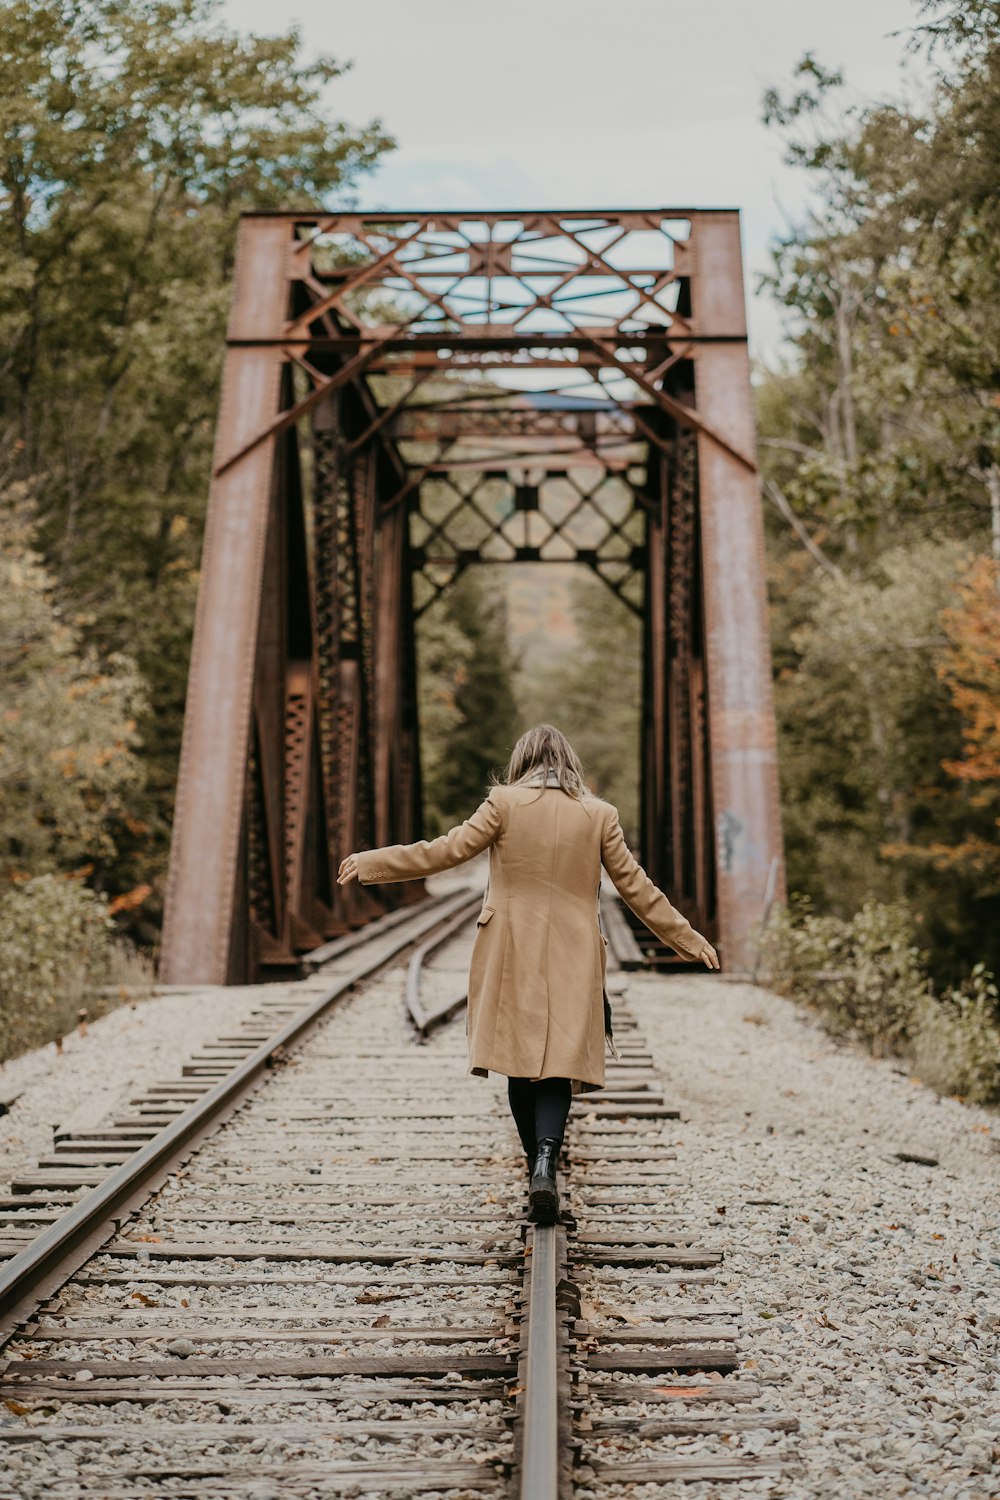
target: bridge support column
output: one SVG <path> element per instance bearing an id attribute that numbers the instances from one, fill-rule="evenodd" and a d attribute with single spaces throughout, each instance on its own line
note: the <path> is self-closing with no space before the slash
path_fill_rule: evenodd
<path id="1" fill-rule="evenodd" d="M 247 753 L 254 696 L 265 550 L 271 513 L 277 439 L 272 434 L 213 480 L 207 518 L 176 799 L 159 977 L 166 983 L 224 983 L 229 981 L 237 886 L 247 882 L 244 818 Z M 245 221 L 240 228 L 229 339 L 279 338 L 287 315 L 288 284 L 285 271 L 292 230 L 286 219 Z M 280 347 L 254 348 L 229 345 L 226 358 L 215 455 L 216 467 L 267 428 L 279 410 L 283 357 Z"/>
<path id="2" fill-rule="evenodd" d="M 707 662 L 710 763 L 715 824 L 720 948 L 725 969 L 738 972 L 752 968 L 756 935 L 768 892 L 782 898 L 784 885 L 761 502 L 757 474 L 704 431 L 698 437 L 699 498 Z M 738 213 L 715 213 L 699 226 L 695 316 L 698 335 L 715 340 L 701 344 L 695 361 L 696 403 L 700 417 L 747 458 L 755 456 L 755 434 L 750 385 Z"/>

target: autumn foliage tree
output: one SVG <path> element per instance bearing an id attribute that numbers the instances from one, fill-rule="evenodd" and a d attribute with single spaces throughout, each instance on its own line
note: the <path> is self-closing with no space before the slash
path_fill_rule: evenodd
<path id="1" fill-rule="evenodd" d="M 85 641 L 86 618 L 60 605 L 54 579 L 37 547 L 31 495 L 24 486 L 12 485 L 0 497 L 0 908 L 0 1059 L 65 1032 L 83 1005 L 93 1014 L 104 1002 L 92 992 L 126 962 L 114 942 L 114 905 L 103 893 L 123 836 L 130 837 L 131 805 L 142 794 L 144 774 L 136 722 L 144 707 L 144 688 L 134 663 L 122 653 L 100 657 Z M 139 905 L 149 886 L 121 894 L 119 902 Z"/>
<path id="2" fill-rule="evenodd" d="M 942 621 L 949 640 L 949 650 L 939 668 L 939 675 L 949 685 L 955 707 L 963 721 L 964 758 L 944 763 L 948 772 L 967 783 L 1000 783 L 1000 562 L 990 557 L 975 557 L 964 566 L 959 586 L 960 604 L 943 612 Z"/>
<path id="3" fill-rule="evenodd" d="M 0 699 L 0 878 L 4 885 L 60 870 L 89 876 L 97 886 L 104 885 L 131 817 L 129 807 L 144 785 L 136 721 L 145 708 L 143 687 L 133 661 L 120 653 L 100 659 L 84 639 L 87 620 L 60 606 L 54 580 L 35 544 L 32 509 L 29 498 L 15 487 L 4 494 L 0 515 Z"/>
<path id="4" fill-rule="evenodd" d="M 961 869 L 988 883 L 991 891 L 1000 891 L 1000 671 L 1000 562 L 989 556 L 975 556 L 968 560 L 961 570 L 957 589 L 959 602 L 942 612 L 941 620 L 948 644 L 937 669 L 939 678 L 946 684 L 962 727 L 962 756 L 943 761 L 943 768 L 958 784 L 956 795 L 967 809 L 970 822 L 978 816 L 989 826 L 981 832 L 969 830 L 957 844 L 931 843 L 925 852 L 939 870 Z"/>

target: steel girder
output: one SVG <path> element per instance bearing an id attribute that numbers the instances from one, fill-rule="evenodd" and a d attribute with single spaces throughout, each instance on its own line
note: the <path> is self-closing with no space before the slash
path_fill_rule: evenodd
<path id="1" fill-rule="evenodd" d="M 281 970 L 305 946 L 365 921 L 387 901 L 419 898 L 412 886 L 340 891 L 334 867 L 346 850 L 420 835 L 420 788 L 413 622 L 468 565 L 518 560 L 584 562 L 645 622 L 641 854 L 651 874 L 720 946 L 726 968 L 747 968 L 766 890 L 781 892 L 782 861 L 763 563 L 737 214 L 727 210 L 589 212 L 246 215 L 241 225 L 174 826 L 161 969 L 165 981 L 224 982 Z"/>

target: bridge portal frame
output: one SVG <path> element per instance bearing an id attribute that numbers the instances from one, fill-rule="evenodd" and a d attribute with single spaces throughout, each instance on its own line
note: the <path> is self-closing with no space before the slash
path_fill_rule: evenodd
<path id="1" fill-rule="evenodd" d="M 717 940 L 727 970 L 748 970 L 765 901 L 784 895 L 761 511 L 749 373 L 738 210 L 673 208 L 650 210 L 247 214 L 241 220 L 176 801 L 161 958 L 164 983 L 227 983 L 292 966 L 297 953 L 386 909 L 379 891 L 336 888 L 335 865 L 346 849 L 420 836 L 420 783 L 416 724 L 409 500 L 450 449 L 445 443 L 426 464 L 397 438 L 417 388 L 458 363 L 537 360 L 587 371 L 603 392 L 625 381 L 631 395 L 611 397 L 649 453 L 646 500 L 642 857 L 651 875 Z M 616 246 L 660 233 L 671 242 L 670 264 L 615 261 Z M 610 463 L 610 448 L 580 425 L 571 461 Z M 568 261 L 544 261 L 559 236 L 572 247 Z M 379 400 L 371 393 L 380 376 L 405 385 Z M 411 886 L 391 890 L 390 904 L 420 897 Z M 315 503 L 321 493 L 340 493 L 336 512 Z M 518 279 L 528 295 L 510 302 Z"/>

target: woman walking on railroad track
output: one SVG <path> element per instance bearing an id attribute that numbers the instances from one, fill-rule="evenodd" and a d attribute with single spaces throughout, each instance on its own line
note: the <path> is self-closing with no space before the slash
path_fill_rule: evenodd
<path id="1" fill-rule="evenodd" d="M 626 845 L 616 808 L 589 792 L 581 763 L 564 734 L 544 723 L 524 733 L 515 745 L 504 775 L 467 821 L 435 839 L 348 854 L 340 863 L 338 884 L 371 884 L 420 878 L 451 868 L 489 849 L 489 879 L 470 964 L 467 1022 L 470 1073 L 486 1078 L 490 1070 L 507 1076 L 510 1108 L 528 1160 L 530 1205 L 535 1222 L 553 1222 L 558 1214 L 556 1166 L 573 1094 L 604 1087 L 606 949 L 597 914 L 602 864 L 624 900 L 650 930 L 685 958 L 719 969 L 717 952 L 671 904 L 635 860 Z"/>

